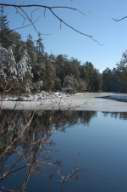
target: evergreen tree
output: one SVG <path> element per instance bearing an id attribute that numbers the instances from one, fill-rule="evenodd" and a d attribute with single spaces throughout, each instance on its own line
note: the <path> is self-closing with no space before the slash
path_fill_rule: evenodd
<path id="1" fill-rule="evenodd" d="M 29 33 L 26 43 L 26 47 L 31 60 L 31 64 L 33 65 L 37 63 L 37 55 L 35 51 L 35 48 L 33 40 L 31 35 Z"/>
<path id="2" fill-rule="evenodd" d="M 42 62 L 44 53 L 44 46 L 42 42 L 41 34 L 40 33 L 36 42 L 36 46 L 37 56 L 37 62 L 40 63 Z"/>
<path id="3" fill-rule="evenodd" d="M 53 91 L 55 89 L 55 85 L 56 73 L 55 69 L 53 65 L 53 63 L 51 63 L 47 58 L 45 65 L 45 75 L 44 86 L 46 91 Z"/>
<path id="4" fill-rule="evenodd" d="M 86 62 L 82 67 L 81 78 L 86 81 L 87 85 L 87 90 L 90 91 L 98 91 L 100 87 L 99 83 L 100 84 L 99 72 L 96 70 L 91 62 Z"/>
<path id="5" fill-rule="evenodd" d="M 10 29 L 8 23 L 7 16 L 4 15 L 4 11 L 2 7 L 1 9 L 0 18 L 0 43 L 4 48 L 8 48 L 12 43 L 10 36 L 12 31 Z"/>

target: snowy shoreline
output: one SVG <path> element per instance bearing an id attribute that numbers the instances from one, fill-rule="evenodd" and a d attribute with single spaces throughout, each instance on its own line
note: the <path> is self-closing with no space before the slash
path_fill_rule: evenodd
<path id="1" fill-rule="evenodd" d="M 127 94 L 106 93 L 91 93 L 87 92 L 85 93 L 67 94 L 59 92 L 55 92 L 51 93 L 42 92 L 42 93 L 32 95 L 22 96 L 0 96 L 0 108 L 3 110 L 29 110 L 33 111 L 44 110 L 64 110 L 85 111 L 94 111 L 113 112 L 127 112 Z"/>

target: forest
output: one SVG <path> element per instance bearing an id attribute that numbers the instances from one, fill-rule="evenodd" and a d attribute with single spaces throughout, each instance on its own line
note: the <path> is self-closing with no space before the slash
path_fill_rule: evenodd
<path id="1" fill-rule="evenodd" d="M 50 55 L 45 51 L 42 37 L 40 33 L 37 40 L 33 40 L 33 39 L 30 33 L 25 41 L 23 40 L 20 34 L 9 27 L 9 23 L 6 15 L 2 15 L 0 18 L 0 51 L 1 57 L 3 52 L 8 52 L 8 56 L 11 60 L 8 68 L 6 61 L 1 60 L 0 73 L 0 91 L 3 92 L 16 93 L 16 90 L 18 93 L 31 92 L 39 92 L 43 90 L 48 91 L 61 91 L 70 93 L 90 91 L 91 92 L 105 91 L 106 92 L 127 92 L 127 51 L 124 52 L 120 61 L 113 69 L 106 68 L 102 73 L 97 69 L 92 62 L 88 61 L 82 62 L 72 56 L 71 58 L 66 55 L 58 54 L 60 55 Z M 23 76 L 21 75 L 24 67 L 25 70 Z M 16 69 L 12 70 L 12 65 Z M 14 75 L 14 70 L 18 71 Z M 26 90 L 26 86 L 30 88 Z"/>

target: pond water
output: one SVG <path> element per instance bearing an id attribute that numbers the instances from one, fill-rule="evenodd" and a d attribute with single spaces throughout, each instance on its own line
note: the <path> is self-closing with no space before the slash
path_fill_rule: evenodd
<path id="1" fill-rule="evenodd" d="M 72 112 L 74 111 L 66 112 L 55 111 L 41 112 L 23 112 L 2 111 L 0 114 L 1 123 L 0 121 L 0 191 L 33 192 L 37 191 L 52 192 L 107 192 L 127 192 L 127 113 L 113 113 L 91 112 Z"/>

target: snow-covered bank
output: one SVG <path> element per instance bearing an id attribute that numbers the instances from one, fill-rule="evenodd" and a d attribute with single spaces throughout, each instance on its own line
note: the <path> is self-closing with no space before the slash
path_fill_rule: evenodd
<path id="1" fill-rule="evenodd" d="M 92 111 L 96 111 L 115 112 L 127 112 L 127 102 L 121 102 L 122 100 L 125 101 L 126 98 L 127 100 L 127 95 L 125 94 L 102 93 L 79 93 L 70 95 L 62 93 L 56 92 L 58 93 L 50 93 L 42 92 L 42 93 L 34 95 L 20 96 L 11 97 L 7 96 L 1 96 L 0 99 L 0 105 L 1 109 L 14 110 L 35 110 L 33 111 L 42 110 L 63 110 Z M 117 100 L 121 99 L 120 101 Z"/>
<path id="2" fill-rule="evenodd" d="M 11 95 L 0 95 L 0 101 L 3 101 L 1 100 L 6 101 L 38 101 L 46 99 L 50 99 L 58 97 L 59 98 L 66 96 L 68 96 L 67 94 L 59 92 L 52 92 L 50 93 L 43 91 L 40 93 L 35 94 L 19 95 L 20 96 L 16 95 L 17 96 Z"/>

